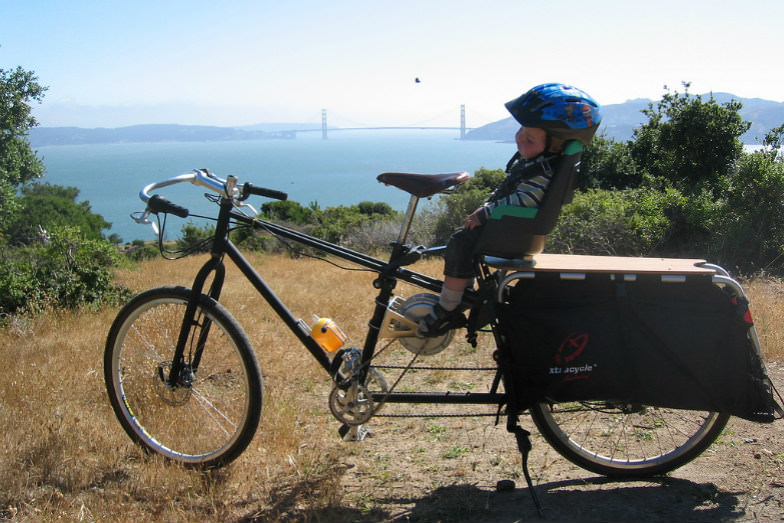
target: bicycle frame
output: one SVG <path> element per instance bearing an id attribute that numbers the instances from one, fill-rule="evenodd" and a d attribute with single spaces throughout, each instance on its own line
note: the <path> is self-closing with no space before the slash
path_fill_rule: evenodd
<path id="1" fill-rule="evenodd" d="M 261 414 L 261 374 L 250 341 L 228 311 L 218 305 L 226 275 L 225 258 L 231 260 L 335 383 L 328 400 L 333 415 L 343 423 L 340 436 L 363 439 L 362 425 L 372 418 L 383 403 L 478 404 L 497 406 L 496 416 L 507 415 L 507 431 L 514 434 L 522 457 L 523 473 L 536 506 L 540 508 L 527 467 L 531 434 L 519 425 L 519 416 L 527 410 L 543 437 L 556 450 L 576 465 L 600 474 L 644 476 L 668 472 L 697 457 L 719 434 L 730 416 L 699 405 L 651 407 L 620 399 L 627 392 L 614 392 L 608 400 L 519 399 L 511 354 L 527 334 L 505 330 L 517 320 L 505 320 L 504 313 L 515 306 L 517 284 L 526 279 L 539 280 L 543 288 L 555 281 L 602 281 L 601 295 L 610 284 L 619 297 L 626 298 L 627 285 L 640 289 L 654 282 L 667 286 L 691 282 L 727 288 L 741 314 L 747 302 L 742 289 L 724 270 L 703 260 L 611 257 L 541 254 L 535 260 L 496 258 L 480 254 L 473 260 L 478 287 L 465 291 L 462 306 L 470 311 L 466 327 L 468 343 L 476 343 L 477 333 L 489 324 L 497 348 L 494 367 L 446 370 L 496 371 L 489 392 L 394 392 L 403 376 L 412 366 L 417 357 L 429 352 L 406 336 L 415 336 L 417 309 L 432 304 L 433 295 L 417 295 L 403 303 L 392 293 L 399 280 L 433 293 L 439 293 L 443 281 L 405 268 L 425 256 L 440 253 L 444 248 L 413 247 L 405 242 L 420 197 L 429 197 L 464 181 L 463 173 L 432 175 L 386 173 L 377 179 L 407 191 L 411 196 L 400 233 L 385 261 L 294 230 L 241 211 L 249 194 L 285 199 L 285 194 L 246 183 L 238 188 L 236 176 L 221 180 L 205 169 L 145 186 L 140 195 L 148 208 L 133 218 L 140 223 L 149 223 L 148 214 L 164 212 L 187 218 L 189 211 L 149 192 L 154 189 L 186 181 L 218 192 L 219 211 L 209 259 L 199 269 L 191 289 L 163 287 L 148 290 L 130 301 L 119 313 L 109 332 L 104 360 L 105 378 L 112 405 L 126 432 L 143 447 L 189 464 L 222 465 L 237 457 L 250 442 Z M 343 349 L 330 357 L 312 336 L 306 324 L 295 317 L 229 238 L 231 226 L 240 223 L 352 263 L 379 275 L 372 284 L 378 291 L 363 347 Z M 202 355 L 211 329 L 225 334 L 231 343 L 216 344 L 218 350 L 234 351 L 248 377 L 239 396 L 244 402 L 222 417 L 222 410 L 206 399 L 194 409 L 175 410 L 203 392 L 220 399 L 220 387 L 203 387 L 197 370 L 209 375 L 209 353 Z M 403 367 L 371 365 L 389 345 L 379 348 L 379 340 L 399 340 L 414 355 L 390 388 L 378 369 Z M 643 425 L 655 433 L 650 444 L 618 445 L 636 436 L 636 428 Z M 756 333 L 743 315 L 752 348 L 738 347 L 753 356 L 761 353 Z M 203 447 L 191 447 L 192 431 L 212 428 Z M 184 427 L 166 422 L 165 430 L 156 423 L 163 413 L 179 413 Z M 760 359 L 756 394 L 770 394 Z M 238 421 L 228 431 L 213 419 L 216 412 L 219 418 Z M 151 343 L 133 327 L 138 318 L 144 318 L 139 332 L 153 332 Z M 169 362 L 170 333 L 177 337 L 174 358 Z M 171 431 L 170 441 L 160 442 L 152 433 Z M 748 416 L 767 416 L 768 406 L 764 404 Z M 155 370 L 153 395 L 149 395 L 150 364 Z M 444 336 L 436 341 L 438 351 L 444 348 L 451 338 Z M 148 398 L 167 410 L 145 409 Z M 666 294 L 679 301 L 682 293 Z M 153 350 L 159 343 L 163 352 Z"/>
<path id="2" fill-rule="evenodd" d="M 401 280 L 436 293 L 441 289 L 442 280 L 403 268 L 426 255 L 441 252 L 442 247 L 427 249 L 423 247 L 412 248 L 404 243 L 418 198 L 413 195 L 398 240 L 394 243 L 388 262 L 268 221 L 249 217 L 234 210 L 234 204 L 231 198 L 222 197 L 210 258 L 201 268 L 192 284 L 192 297 L 186 310 L 168 381 L 172 383 L 182 372 L 183 355 L 191 326 L 195 324 L 195 315 L 197 300 L 211 274 L 215 275 L 207 294 L 215 300 L 219 299 L 225 276 L 224 257 L 228 256 L 291 331 L 325 370 L 332 373 L 332 362 L 318 343 L 301 326 L 301 322 L 293 314 L 252 266 L 229 238 L 229 224 L 233 220 L 251 225 L 255 228 L 267 231 L 275 235 L 322 251 L 376 272 L 380 274 L 373 284 L 379 290 L 373 315 L 370 320 L 361 355 L 362 370 L 359 379 L 363 379 L 375 352 L 384 318 L 397 281 Z M 504 395 L 495 393 L 495 385 L 490 393 L 402 393 L 390 392 L 374 395 L 374 401 L 381 400 L 392 403 L 499 404 L 504 401 Z M 468 290 L 463 301 L 469 306 L 477 302 L 477 291 Z M 209 329 L 205 327 L 200 336 L 206 336 Z M 203 344 L 198 342 L 197 351 Z M 198 363 L 198 353 L 194 361 Z"/>

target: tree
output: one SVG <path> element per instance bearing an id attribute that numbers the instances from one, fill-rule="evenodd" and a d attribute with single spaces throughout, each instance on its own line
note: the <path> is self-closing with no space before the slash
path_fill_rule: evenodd
<path id="1" fill-rule="evenodd" d="M 749 129 L 750 123 L 742 120 L 739 111 L 742 106 L 739 102 L 733 101 L 720 105 L 711 97 L 706 100 L 686 93 L 667 92 L 655 107 L 652 103 L 644 112 L 648 118 L 648 122 L 635 131 L 630 153 L 636 164 L 654 178 L 664 181 L 687 195 L 695 195 L 705 190 L 717 197 L 726 189 L 728 178 L 737 160 L 744 150 L 739 137 Z M 689 84 L 684 82 L 684 86 L 687 92 Z"/>
<path id="2" fill-rule="evenodd" d="M 449 237 L 464 224 L 466 217 L 484 203 L 496 188 L 500 186 L 507 174 L 501 169 L 489 170 L 485 168 L 479 168 L 468 181 L 458 186 L 452 194 L 441 195 L 435 203 L 437 217 L 434 224 L 433 239 L 434 244 L 442 244 L 448 241 Z"/>
<path id="3" fill-rule="evenodd" d="M 577 180 L 577 188 L 581 190 L 598 189 L 629 189 L 641 187 L 648 181 L 643 170 L 638 168 L 631 156 L 631 148 L 629 144 L 618 142 L 601 135 L 595 137 L 583 152 L 581 160 L 581 172 Z"/>
<path id="4" fill-rule="evenodd" d="M 737 173 L 732 179 L 732 196 L 727 199 L 725 212 L 721 214 L 722 219 L 715 238 L 714 247 L 722 258 L 722 262 L 749 272 L 763 270 L 780 275 L 784 273 L 784 214 L 780 211 L 784 205 L 784 162 L 770 151 L 763 150 L 749 154 L 745 154 L 738 163 Z"/>
<path id="5" fill-rule="evenodd" d="M 102 216 L 92 213 L 89 202 L 76 202 L 80 190 L 74 187 L 68 187 L 39 183 L 21 187 L 21 196 L 18 200 L 20 207 L 13 219 L 8 220 L 4 227 L 9 244 L 28 244 L 40 235 L 40 230 L 50 230 L 57 226 L 65 227 L 70 226 L 76 227 L 82 231 L 87 239 L 99 239 L 103 237 L 102 230 L 109 228 L 111 224 L 105 221 Z"/>
<path id="6" fill-rule="evenodd" d="M 775 159 L 781 152 L 781 149 L 784 144 L 784 124 L 781 125 L 770 130 L 763 139 L 763 148 L 766 154 Z"/>
<path id="7" fill-rule="evenodd" d="M 29 130 L 38 124 L 31 114 L 29 102 L 42 100 L 46 88 L 39 85 L 33 73 L 19 67 L 12 71 L 0 69 L 0 223 L 7 223 L 8 218 L 19 208 L 15 196 L 15 190 L 22 184 L 42 176 L 45 170 L 42 162 L 31 148 L 29 140 Z"/>

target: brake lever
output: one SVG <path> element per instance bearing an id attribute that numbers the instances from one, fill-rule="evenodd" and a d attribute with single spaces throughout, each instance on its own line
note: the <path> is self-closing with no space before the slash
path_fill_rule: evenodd
<path id="1" fill-rule="evenodd" d="M 145 225 L 149 224 L 152 228 L 156 236 L 159 236 L 159 230 L 156 222 L 149 219 L 151 212 L 149 208 L 144 211 L 138 211 L 131 213 L 130 217 L 137 223 L 140 224 Z"/>

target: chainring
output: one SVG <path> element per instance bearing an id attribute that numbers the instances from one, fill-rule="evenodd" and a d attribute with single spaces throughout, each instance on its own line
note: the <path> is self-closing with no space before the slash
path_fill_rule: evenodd
<path id="1" fill-rule="evenodd" d="M 386 381 L 378 370 L 371 368 L 368 373 L 365 386 L 355 382 L 344 388 L 335 385 L 329 396 L 329 407 L 334 417 L 339 421 L 350 426 L 356 426 L 365 423 L 382 408 L 383 402 L 377 403 L 373 401 L 372 392 L 388 393 L 389 391 Z"/>

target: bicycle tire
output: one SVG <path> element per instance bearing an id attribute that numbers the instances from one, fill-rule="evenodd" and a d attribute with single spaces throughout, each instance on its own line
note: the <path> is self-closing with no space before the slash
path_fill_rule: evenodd
<path id="1" fill-rule="evenodd" d="M 255 433 L 261 416 L 263 383 L 259 365 L 246 334 L 227 310 L 206 294 L 199 297 L 196 319 L 184 356 L 187 367 L 193 363 L 194 335 L 209 325 L 208 337 L 197 368 L 189 375 L 187 384 L 168 386 L 166 380 L 188 302 L 192 292 L 189 288 L 168 286 L 151 289 L 133 298 L 118 314 L 108 334 L 104 357 L 104 377 L 111 405 L 123 428 L 133 441 L 146 450 L 187 466 L 206 468 L 220 467 L 237 458 L 247 448 Z"/>
<path id="2" fill-rule="evenodd" d="M 532 418 L 543 437 L 558 453 L 579 467 L 598 474 L 613 477 L 641 478 L 664 474 L 684 465 L 702 454 L 719 436 L 729 420 L 729 415 L 709 412 L 669 409 L 638 405 L 615 405 L 610 402 L 598 401 L 556 404 L 538 403 L 531 408 Z"/>

